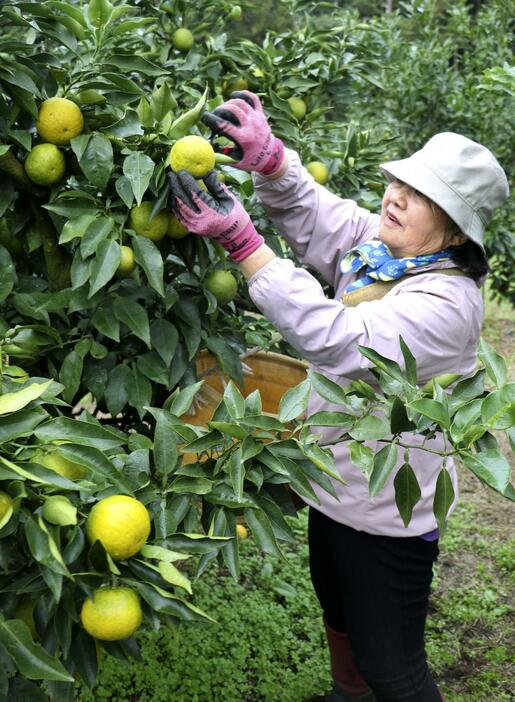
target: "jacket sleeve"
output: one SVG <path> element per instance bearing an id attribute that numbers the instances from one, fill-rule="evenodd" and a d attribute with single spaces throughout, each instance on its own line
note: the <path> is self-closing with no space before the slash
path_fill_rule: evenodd
<path id="1" fill-rule="evenodd" d="M 472 289 L 457 293 L 456 282 L 439 275 L 430 280 L 425 276 L 416 276 L 417 280 L 402 283 L 381 300 L 363 302 L 358 306 L 346 309 L 340 301 L 327 298 L 317 280 L 306 270 L 295 267 L 292 261 L 276 258 L 259 271 L 249 281 L 249 293 L 256 305 L 304 359 L 331 375 L 352 378 L 371 378 L 367 370 L 372 364 L 359 352 L 358 345 L 369 347 L 404 366 L 399 341 L 400 334 L 416 358 L 419 380 L 426 380 L 438 374 L 455 372 L 460 373 L 473 372 L 476 345 L 481 325 L 482 311 L 479 293 L 473 281 L 468 281 Z"/>
<path id="2" fill-rule="evenodd" d="M 359 207 L 355 201 L 341 198 L 319 185 L 301 164 L 299 156 L 295 151 L 288 150 L 289 165 L 284 175 L 275 180 L 267 179 L 260 175 L 254 175 L 255 190 L 269 218 L 303 263 L 318 271 L 329 284 L 337 288 L 340 276 L 339 264 L 342 254 L 352 248 L 377 235 L 379 224 L 379 216 Z"/>

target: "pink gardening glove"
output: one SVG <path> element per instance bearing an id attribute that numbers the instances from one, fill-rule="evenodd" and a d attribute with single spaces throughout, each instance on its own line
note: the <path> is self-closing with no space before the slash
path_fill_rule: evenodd
<path id="1" fill-rule="evenodd" d="M 248 171 L 254 171 L 266 175 L 270 175 L 277 171 L 283 162 L 284 154 L 284 146 L 282 141 L 273 135 L 258 97 L 249 91 L 237 91 L 232 93 L 231 99 L 218 107 L 212 112 L 206 112 L 201 116 L 204 122 L 215 134 L 231 139 L 235 144 L 234 148 L 224 148 L 224 153 L 237 160 L 233 167 Z"/>
<path id="2" fill-rule="evenodd" d="M 170 172 L 168 178 L 172 194 L 171 206 L 174 213 L 189 231 L 212 239 L 219 243 L 227 250 L 230 257 L 238 263 L 246 258 L 263 244 L 264 239 L 256 230 L 241 202 L 217 179 L 215 170 L 210 171 L 204 179 L 208 191 L 203 190 L 193 176 L 183 169 L 178 173 Z"/>

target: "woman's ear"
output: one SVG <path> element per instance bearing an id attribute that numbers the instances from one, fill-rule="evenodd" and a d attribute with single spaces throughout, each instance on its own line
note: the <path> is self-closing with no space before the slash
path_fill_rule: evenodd
<path id="1" fill-rule="evenodd" d="M 468 237 L 460 231 L 458 231 L 451 235 L 450 241 L 448 245 L 453 246 L 459 246 L 463 244 L 467 241 Z"/>

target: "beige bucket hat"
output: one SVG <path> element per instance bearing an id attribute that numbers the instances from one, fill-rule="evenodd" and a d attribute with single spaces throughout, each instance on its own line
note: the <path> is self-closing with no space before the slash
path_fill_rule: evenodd
<path id="1" fill-rule="evenodd" d="M 492 217 L 494 210 L 506 200 L 509 194 L 508 182 L 504 171 L 492 153 L 485 147 L 457 133 L 443 132 L 435 135 L 419 150 L 408 158 L 384 163 L 380 167 L 389 180 L 399 179 L 424 194 L 443 209 L 459 227 L 462 232 L 483 249 L 484 232 Z"/>

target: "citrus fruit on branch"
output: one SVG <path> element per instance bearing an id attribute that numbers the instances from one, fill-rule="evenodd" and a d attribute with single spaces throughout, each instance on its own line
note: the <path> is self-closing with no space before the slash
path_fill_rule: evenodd
<path id="1" fill-rule="evenodd" d="M 120 263 L 116 271 L 116 276 L 122 277 L 129 276 L 135 268 L 135 262 L 134 251 L 130 246 L 122 245 L 121 248 L 121 256 Z"/>
<path id="2" fill-rule="evenodd" d="M 238 286 L 237 280 L 231 272 L 222 270 L 217 270 L 204 278 L 204 287 L 212 293 L 220 304 L 226 304 L 230 302 L 236 297 Z"/>
<path id="3" fill-rule="evenodd" d="M 173 46 L 178 50 L 182 52 L 186 52 L 190 50 L 194 43 L 194 37 L 191 31 L 185 28 L 179 28 L 173 33 L 171 38 Z"/>
<path id="4" fill-rule="evenodd" d="M 308 172 L 312 175 L 316 182 L 320 184 L 325 185 L 329 179 L 329 170 L 327 166 L 323 163 L 319 161 L 312 161 L 307 164 L 306 168 Z"/>
<path id="5" fill-rule="evenodd" d="M 94 505 L 88 517 L 86 525 L 86 533 L 91 545 L 99 540 L 109 555 L 116 560 L 124 560 L 136 554 L 146 542 L 151 528 L 149 513 L 143 503 L 132 497 L 124 495 L 114 495 L 101 500 Z"/>
<path id="6" fill-rule="evenodd" d="M 39 135 L 44 140 L 53 144 L 61 145 L 68 144 L 71 139 L 81 134 L 84 127 L 84 120 L 80 108 L 75 103 L 68 99 L 60 97 L 53 97 L 44 101 L 40 106 L 36 123 L 36 127 Z"/>
<path id="7" fill-rule="evenodd" d="M 129 226 L 138 234 L 155 242 L 161 240 L 166 234 L 168 227 L 168 222 L 169 214 L 164 210 L 160 210 L 151 220 L 150 218 L 154 204 L 150 201 L 143 201 L 140 205 L 132 208 L 129 218 Z"/>
<path id="8" fill-rule="evenodd" d="M 213 148 L 209 141 L 197 135 L 188 135 L 178 140 L 172 148 L 170 152 L 169 160 L 171 167 L 174 172 L 185 170 L 192 174 L 196 178 L 202 178 L 215 167 L 215 153 Z"/>
<path id="9" fill-rule="evenodd" d="M 34 146 L 26 158 L 24 165 L 26 173 L 31 180 L 38 185 L 45 186 L 50 186 L 58 182 L 63 176 L 65 172 L 66 166 L 65 158 L 62 152 L 52 143 L 45 143 Z"/>
<path id="10" fill-rule="evenodd" d="M 126 587 L 102 587 L 93 591 L 92 598 L 84 601 L 81 611 L 81 621 L 86 631 L 94 638 L 106 641 L 117 641 L 130 637 L 140 626 L 143 620 L 143 614 L 139 597 L 135 591 Z"/>

